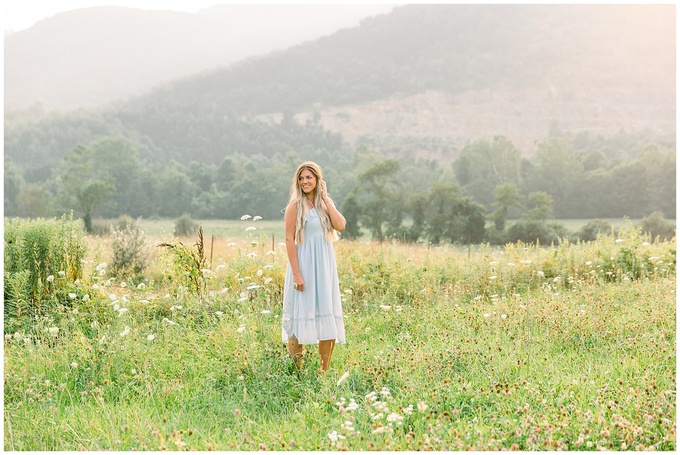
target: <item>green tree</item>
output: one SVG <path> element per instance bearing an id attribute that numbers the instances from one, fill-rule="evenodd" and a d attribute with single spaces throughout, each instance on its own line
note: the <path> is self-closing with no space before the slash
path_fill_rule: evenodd
<path id="1" fill-rule="evenodd" d="M 522 207 L 522 199 L 519 188 L 512 182 L 497 185 L 494 191 L 495 200 L 493 206 L 492 218 L 494 222 L 495 229 L 500 232 L 504 230 L 508 212 L 511 207 L 520 208 Z"/>
<path id="2" fill-rule="evenodd" d="M 357 186 L 355 187 L 362 213 L 362 225 L 369 229 L 374 240 L 382 241 L 385 236 L 384 225 L 389 222 L 391 229 L 400 224 L 403 207 L 403 186 L 397 178 L 397 173 L 400 168 L 400 164 L 397 160 L 386 159 L 371 166 L 359 175 Z"/>
<path id="3" fill-rule="evenodd" d="M 62 201 L 68 209 L 72 209 L 81 215 L 87 232 L 93 232 L 93 218 L 97 211 L 115 192 L 115 188 L 109 176 L 103 177 L 98 175 L 92 165 L 92 149 L 79 145 L 64 157 L 65 166 L 60 178 L 63 186 Z"/>
<path id="4" fill-rule="evenodd" d="M 525 214 L 524 218 L 528 220 L 532 220 L 541 222 L 545 222 L 552 217 L 553 209 L 553 201 L 552 196 L 547 193 L 542 191 L 530 193 L 527 197 L 527 204 L 530 210 Z"/>
<path id="5" fill-rule="evenodd" d="M 340 208 L 341 211 L 346 220 L 346 227 L 342 234 L 343 238 L 351 240 L 361 237 L 361 230 L 359 224 L 361 214 L 361 210 L 357 200 L 356 192 L 352 191 L 343 201 Z"/>
<path id="6" fill-rule="evenodd" d="M 468 195 L 489 208 L 494 200 L 494 189 L 499 185 L 506 183 L 513 183 L 520 186 L 521 180 L 521 158 L 519 150 L 504 136 L 495 136 L 493 140 L 481 139 L 467 146 L 461 151 L 461 155 L 453 164 L 457 180 Z"/>
<path id="7" fill-rule="evenodd" d="M 576 200 L 575 196 L 579 188 L 583 187 L 584 177 L 584 169 L 582 156 L 572 149 L 563 137 L 552 137 L 539 144 L 535 157 L 536 165 L 532 167 L 524 190 L 528 193 L 542 191 L 549 194 L 553 197 L 555 214 L 559 217 L 578 217 L 578 213 L 582 210 L 583 201 Z"/>
<path id="8" fill-rule="evenodd" d="M 468 197 L 463 196 L 460 186 L 435 182 L 431 188 L 427 213 L 428 238 L 432 243 L 437 244 L 444 240 L 454 243 L 478 243 L 484 238 L 485 230 L 484 207 Z"/>
<path id="9" fill-rule="evenodd" d="M 48 195 L 42 187 L 33 183 L 22 188 L 17 198 L 18 213 L 22 216 L 33 218 L 44 217 L 49 211 L 50 203 Z"/>

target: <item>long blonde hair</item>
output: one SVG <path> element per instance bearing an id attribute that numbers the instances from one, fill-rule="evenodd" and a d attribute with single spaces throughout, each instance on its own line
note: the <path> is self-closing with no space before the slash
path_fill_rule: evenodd
<path id="1" fill-rule="evenodd" d="M 304 226 L 307 213 L 310 209 L 308 208 L 307 197 L 300 185 L 300 175 L 305 170 L 310 171 L 316 178 L 316 187 L 313 191 L 313 205 L 317 208 L 322 226 L 324 229 L 326 238 L 329 243 L 338 239 L 337 233 L 333 227 L 328 213 L 328 209 L 318 190 L 323 177 L 322 169 L 318 164 L 308 161 L 299 165 L 295 173 L 290 190 L 290 195 L 288 205 L 294 204 L 296 207 L 296 223 L 294 240 L 296 244 L 300 244 L 304 242 Z"/>

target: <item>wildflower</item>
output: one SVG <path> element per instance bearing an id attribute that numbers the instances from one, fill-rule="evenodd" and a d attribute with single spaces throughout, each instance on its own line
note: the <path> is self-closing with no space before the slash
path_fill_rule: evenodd
<path id="1" fill-rule="evenodd" d="M 253 219 L 253 221 L 257 221 L 262 219 L 262 217 L 260 216 L 254 216 Z"/>
<path id="2" fill-rule="evenodd" d="M 109 298 L 112 302 L 113 301 L 117 300 L 117 295 L 113 293 L 109 294 Z"/>
<path id="3" fill-rule="evenodd" d="M 398 306 L 395 307 L 395 311 L 397 312 L 401 312 L 403 308 L 403 307 L 398 305 Z"/>
<path id="4" fill-rule="evenodd" d="M 140 290 L 144 289 L 146 285 L 144 284 L 146 283 L 140 283 L 137 285 L 137 289 Z"/>
<path id="5" fill-rule="evenodd" d="M 492 276 L 490 276 L 489 278 L 490 280 L 494 280 L 498 277 L 494 275 Z"/>
<path id="6" fill-rule="evenodd" d="M 643 246 L 649 246 L 650 244 L 650 243 L 645 241 L 645 242 L 642 243 Z"/>
<path id="7" fill-rule="evenodd" d="M 359 405 L 355 402 L 356 401 L 352 398 L 346 408 L 347 411 L 353 411 L 359 408 Z"/>
<path id="8" fill-rule="evenodd" d="M 62 277 L 65 276 L 65 271 L 61 270 L 63 271 L 59 271 L 58 274 L 58 275 Z"/>
<path id="9" fill-rule="evenodd" d="M 615 240 L 616 243 L 619 244 L 617 243 L 622 243 L 624 240 L 619 238 Z"/>
<path id="10" fill-rule="evenodd" d="M 532 261 L 530 260 L 521 260 L 520 263 L 526 265 L 531 264 Z"/>
<path id="11" fill-rule="evenodd" d="M 237 329 L 237 333 L 241 333 L 245 332 L 246 328 L 244 325 L 242 325 Z"/>
<path id="12" fill-rule="evenodd" d="M 250 258 L 254 258 L 258 256 L 257 255 L 255 252 L 250 252 L 252 253 L 248 253 L 246 256 Z"/>
<path id="13" fill-rule="evenodd" d="M 264 284 L 268 284 L 274 279 L 270 277 L 269 277 L 265 280 Z"/>
<path id="14" fill-rule="evenodd" d="M 242 302 L 249 299 L 248 298 L 246 295 L 246 297 L 242 297 L 237 300 L 237 302 Z"/>
<path id="15" fill-rule="evenodd" d="M 46 280 L 49 282 L 53 282 L 54 280 L 54 275 L 49 275 Z"/>
<path id="16" fill-rule="evenodd" d="M 422 401 L 421 401 L 417 404 L 417 408 L 419 412 L 424 413 L 425 411 L 428 407 L 429 406 Z"/>
<path id="17" fill-rule="evenodd" d="M 509 262 L 505 265 L 512 267 L 516 266 L 515 265 L 514 263 L 510 262 Z"/>
<path id="18" fill-rule="evenodd" d="M 176 325 L 176 323 L 175 322 L 170 320 L 167 318 L 163 318 L 163 322 L 169 325 Z"/>
<path id="19" fill-rule="evenodd" d="M 222 311 L 217 311 L 216 310 L 215 315 L 220 316 L 224 314 Z"/>
<path id="20" fill-rule="evenodd" d="M 129 311 L 127 308 L 121 308 L 118 310 L 119 316 L 119 317 L 123 315 L 125 313 Z"/>
<path id="21" fill-rule="evenodd" d="M 380 392 L 383 396 L 389 396 L 390 394 L 390 392 L 388 388 L 383 386 Z"/>
<path id="22" fill-rule="evenodd" d="M 236 243 L 234 242 L 230 242 L 226 245 L 229 247 L 237 246 L 236 245 Z"/>
<path id="23" fill-rule="evenodd" d="M 130 332 L 130 328 L 127 326 L 126 325 L 124 331 L 120 333 L 120 336 L 123 337 L 129 334 Z"/>
<path id="24" fill-rule="evenodd" d="M 487 318 L 491 315 L 489 313 L 485 313 L 484 312 L 483 317 Z"/>
<path id="25" fill-rule="evenodd" d="M 125 288 L 127 285 L 128 284 L 124 281 L 123 280 L 120 284 L 120 287 Z"/>
<path id="26" fill-rule="evenodd" d="M 134 374 L 138 374 L 137 373 L 136 369 L 132 368 L 134 369 L 131 369 L 131 374 L 136 375 Z"/>
<path id="27" fill-rule="evenodd" d="M 155 334 L 150 334 L 147 336 L 147 340 L 149 341 L 153 341 L 155 338 Z"/>
<path id="28" fill-rule="evenodd" d="M 264 315 L 270 314 L 272 312 L 269 310 L 265 309 L 260 312 L 260 313 Z"/>
<path id="29" fill-rule="evenodd" d="M 271 250 L 265 253 L 265 255 L 274 255 L 279 254 L 275 251 Z"/>
<path id="30" fill-rule="evenodd" d="M 585 264 L 589 266 L 592 265 L 592 261 L 587 261 Z"/>
<path id="31" fill-rule="evenodd" d="M 92 289 L 99 289 L 99 286 L 97 284 L 93 284 L 92 287 Z"/>
<path id="32" fill-rule="evenodd" d="M 372 431 L 372 434 L 380 434 L 385 432 L 386 431 L 386 427 L 381 426 Z"/>
<path id="33" fill-rule="evenodd" d="M 248 290 L 255 290 L 261 288 L 261 286 L 257 285 L 251 285 L 246 288 Z"/>
<path id="34" fill-rule="evenodd" d="M 77 294 L 75 293 L 69 293 L 69 298 L 71 299 L 75 299 L 77 296 Z"/>
<path id="35" fill-rule="evenodd" d="M 342 383 L 349 378 L 349 372 L 345 372 L 337 382 L 336 386 L 337 385 L 338 386 Z"/>
<path id="36" fill-rule="evenodd" d="M 404 418 L 403 416 L 396 413 L 391 413 L 391 414 L 387 416 L 386 420 L 391 423 L 395 423 L 400 424 L 401 422 Z"/>
<path id="37" fill-rule="evenodd" d="M 252 226 L 250 226 L 246 228 L 245 231 L 252 231 L 256 230 L 256 227 Z"/>
<path id="38" fill-rule="evenodd" d="M 329 439 L 333 442 L 337 442 L 339 438 L 340 439 L 344 439 L 344 436 L 340 434 L 336 433 L 338 432 L 334 430 L 334 431 L 330 433 L 327 435 Z"/>
<path id="39" fill-rule="evenodd" d="M 380 307 L 380 308 L 384 310 L 388 310 L 392 308 L 391 307 L 390 305 L 381 304 Z"/>
<path id="40" fill-rule="evenodd" d="M 251 218 L 251 216 L 246 214 L 247 215 L 243 215 L 240 219 L 243 221 L 247 220 Z"/>
<path id="41" fill-rule="evenodd" d="M 491 266 L 495 266 L 499 264 L 499 262 L 493 261 L 488 264 Z"/>
<path id="42" fill-rule="evenodd" d="M 542 277 L 545 277 L 545 273 L 542 271 L 538 271 L 537 274 Z"/>
<path id="43" fill-rule="evenodd" d="M 505 314 L 501 314 L 501 319 L 506 319 L 507 317 L 507 315 Z"/>
<path id="44" fill-rule="evenodd" d="M 82 299 L 84 302 L 89 301 L 90 297 L 89 294 L 84 294 Z"/>
<path id="45" fill-rule="evenodd" d="M 51 327 L 47 329 L 48 333 L 49 333 L 55 336 L 57 335 L 60 329 L 57 327 Z"/>

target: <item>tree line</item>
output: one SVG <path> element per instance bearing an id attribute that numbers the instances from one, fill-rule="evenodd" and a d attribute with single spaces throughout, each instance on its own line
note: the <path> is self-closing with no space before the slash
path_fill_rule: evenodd
<path id="1" fill-rule="evenodd" d="M 259 215 L 267 219 L 282 219 L 294 169 L 302 160 L 313 159 L 324 167 L 331 194 L 349 221 L 345 236 L 350 238 L 368 234 L 374 239 L 396 238 L 405 241 L 472 243 L 487 241 L 500 244 L 509 239 L 555 238 L 566 233 L 558 226 L 547 225 L 552 218 L 641 218 L 656 212 L 675 219 L 675 148 L 629 136 L 624 140 L 629 148 L 615 146 L 623 137 L 606 139 L 599 136 L 555 131 L 538 144 L 537 154 L 528 159 L 504 136 L 476 140 L 462 149 L 456 159 L 446 166 L 434 160 L 392 159 L 373 147 L 339 145 L 330 152 L 324 149 L 301 153 L 291 150 L 273 155 L 230 153 L 217 165 L 196 160 L 184 164 L 174 159 L 163 165 L 142 159 L 136 142 L 119 135 L 103 136 L 70 150 L 44 181 L 27 183 L 19 167 L 5 155 L 5 216 L 48 217 L 74 211 L 92 232 L 97 218 L 110 219 L 123 215 L 148 218 L 176 218 L 185 215 L 198 219 L 237 219 L 244 214 Z"/>

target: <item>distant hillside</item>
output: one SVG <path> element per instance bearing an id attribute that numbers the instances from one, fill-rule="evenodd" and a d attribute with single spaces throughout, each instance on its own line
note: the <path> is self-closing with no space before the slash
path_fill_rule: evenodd
<path id="1" fill-rule="evenodd" d="M 504 134 L 526 148 L 549 131 L 551 124 L 568 129 L 587 129 L 604 133 L 645 128 L 675 128 L 675 5 L 412 5 L 398 8 L 390 14 L 367 19 L 360 28 L 350 29 L 291 49 L 186 80 L 141 99 L 134 104 L 164 101 L 183 106 L 207 102 L 225 111 L 276 119 L 286 110 L 299 113 L 301 122 L 317 111 L 325 127 L 340 133 L 352 141 L 362 136 L 379 140 L 396 136 L 446 138 L 458 147 L 480 136 Z"/>
<path id="2" fill-rule="evenodd" d="M 19 163 L 39 162 L 46 168 L 70 148 L 106 133 L 122 134 L 142 144 L 154 162 L 199 160 L 215 164 L 232 153 L 260 154 L 268 158 L 299 148 L 299 140 L 288 139 L 290 127 L 278 123 L 282 117 L 341 133 L 345 140 L 372 144 L 396 156 L 419 156 L 451 162 L 468 142 L 498 134 L 505 135 L 528 155 L 535 141 L 544 139 L 554 127 L 572 131 L 586 130 L 606 135 L 624 131 L 649 130 L 673 135 L 675 124 L 675 5 L 413 5 L 395 8 L 393 12 L 364 20 L 359 27 L 342 30 L 323 38 L 168 84 L 150 93 L 107 109 L 38 123 L 6 119 L 5 153 Z M 257 124 L 262 121 L 272 124 L 270 130 Z"/>
<path id="3" fill-rule="evenodd" d="M 96 106 L 141 94 L 162 83 L 279 49 L 329 34 L 341 28 L 357 25 L 359 20 L 366 15 L 383 13 L 391 10 L 391 5 L 358 6 L 346 5 L 217 5 L 194 14 L 166 11 L 155 11 L 118 7 L 91 7 L 64 12 L 39 22 L 29 29 L 5 36 L 4 59 L 5 109 L 24 109 L 38 102 L 46 109 L 70 109 Z"/>

